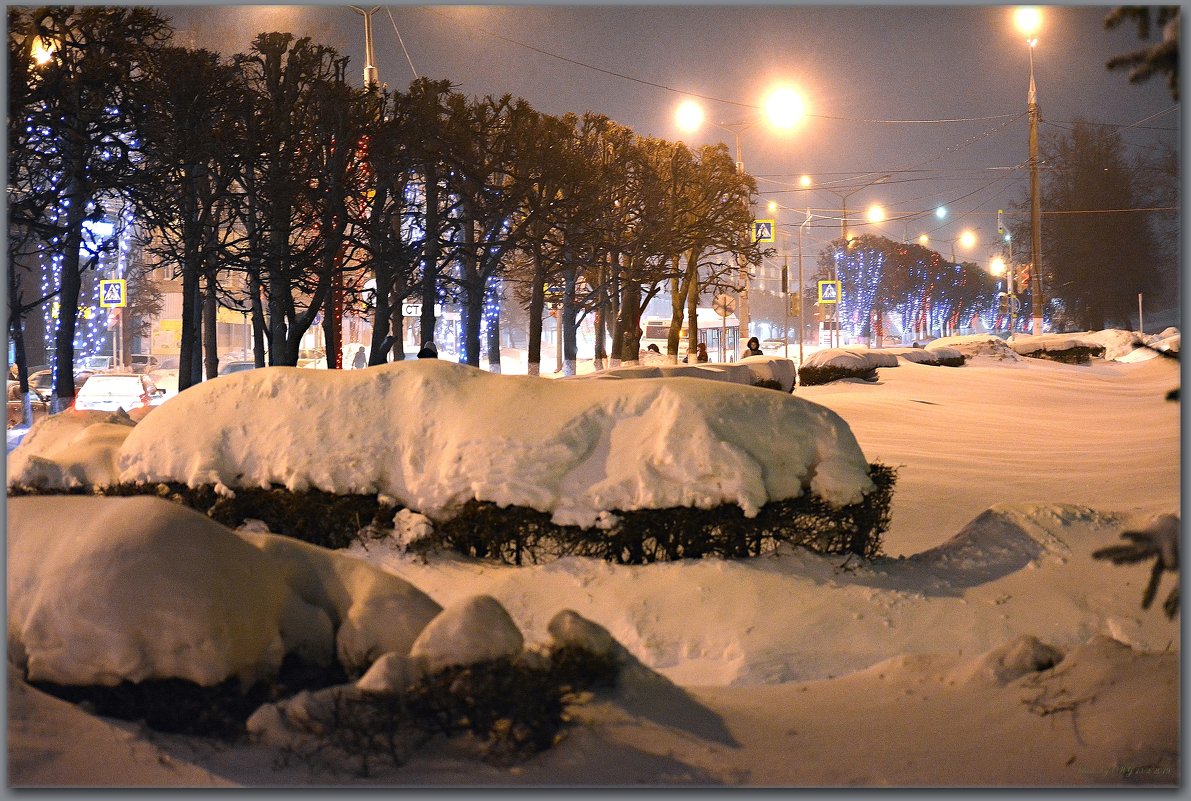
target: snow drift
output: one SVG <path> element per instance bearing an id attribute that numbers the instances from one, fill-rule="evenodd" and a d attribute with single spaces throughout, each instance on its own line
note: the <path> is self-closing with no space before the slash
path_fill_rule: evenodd
<path id="1" fill-rule="evenodd" d="M 727 383 L 670 378 L 645 381 L 553 381 L 536 377 L 496 375 L 458 364 L 423 359 L 354 371 L 316 371 L 278 366 L 212 379 L 170 399 L 131 430 L 118 448 L 115 474 L 93 483 L 172 482 L 226 488 L 284 486 L 294 492 L 314 488 L 340 494 L 380 494 L 430 517 L 445 517 L 471 499 L 550 512 L 555 523 L 591 527 L 609 511 L 735 504 L 751 517 L 768 501 L 799 497 L 808 490 L 834 506 L 856 503 L 873 488 L 866 461 L 846 422 L 825 407 L 776 391 Z M 9 486 L 61 487 L 67 467 L 48 469 L 36 458 L 50 458 L 33 432 L 10 461 Z"/>

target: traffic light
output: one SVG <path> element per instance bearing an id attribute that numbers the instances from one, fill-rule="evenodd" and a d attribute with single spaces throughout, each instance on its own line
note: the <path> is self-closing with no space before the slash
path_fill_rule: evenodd
<path id="1" fill-rule="evenodd" d="M 998 314 L 1002 316 L 1008 316 L 1010 309 L 1010 299 L 1007 293 L 1001 292 L 1003 293 L 998 293 Z"/>

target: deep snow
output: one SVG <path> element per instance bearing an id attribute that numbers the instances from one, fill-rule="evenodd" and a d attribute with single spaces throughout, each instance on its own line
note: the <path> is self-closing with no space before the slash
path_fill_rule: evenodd
<path id="1" fill-rule="evenodd" d="M 798 389 L 798 397 L 832 409 L 847 423 L 866 459 L 900 466 L 886 557 L 866 562 L 787 549 L 749 561 L 707 560 L 632 568 L 573 558 L 521 569 L 440 554 L 424 560 L 405 554 L 396 538 L 317 557 L 279 537 L 250 530 L 207 534 L 239 552 L 274 561 L 265 583 L 284 598 L 296 594 L 308 610 L 299 627 L 262 614 L 249 625 L 303 633 L 309 648 L 331 636 L 316 611 L 336 620 L 363 595 L 386 607 L 385 575 L 447 610 L 424 658 L 456 658 L 486 647 L 544 642 L 560 612 L 570 610 L 600 626 L 642 663 L 615 694 L 598 696 L 575 711 L 578 724 L 558 747 L 515 769 L 496 769 L 475 761 L 461 743 L 431 743 L 402 768 L 367 780 L 276 765 L 277 750 L 266 742 L 229 749 L 143 731 L 135 724 L 98 720 L 10 678 L 10 784 L 378 784 L 431 785 L 1023 786 L 1177 784 L 1179 624 L 1139 605 L 1149 566 L 1118 567 L 1090 557 L 1093 550 L 1118 542 L 1120 531 L 1179 507 L 1179 406 L 1162 398 L 1179 381 L 1175 363 L 1161 359 L 1065 365 L 1031 359 L 977 356 L 961 369 L 907 363 L 881 369 L 878 383 L 846 382 Z M 176 535 L 188 513 L 159 500 L 79 499 L 87 513 L 44 499 L 10 500 L 8 520 L 64 559 L 87 553 L 81 542 L 45 543 L 58 530 Z M 45 581 L 14 590 L 10 549 L 10 661 L 14 609 L 33 609 L 36 595 L 74 648 L 96 648 L 78 615 L 55 612 L 54 593 L 71 591 L 54 558 L 26 569 Z M 518 431 L 551 417 L 538 397 L 535 405 L 505 405 L 505 430 Z M 66 447 L 33 430 L 25 442 L 43 453 L 76 451 L 103 465 L 94 442 Z M 185 394 L 149 414 L 131 433 L 149 431 Z M 649 384 L 665 387 L 656 380 L 558 382 L 566 387 Z M 779 393 L 705 383 L 708 393 Z M 169 574 L 157 561 L 134 568 L 150 576 Z M 100 558 L 88 570 L 134 570 Z M 109 623 L 126 619 L 109 608 L 97 615 Z M 340 598 L 320 598 L 318 588 L 334 585 Z M 406 513 L 403 531 L 426 525 Z M 10 456 L 10 482 L 21 454 Z M 205 629 L 203 617 L 181 625 Z M 71 731 L 68 746 L 54 736 Z"/>

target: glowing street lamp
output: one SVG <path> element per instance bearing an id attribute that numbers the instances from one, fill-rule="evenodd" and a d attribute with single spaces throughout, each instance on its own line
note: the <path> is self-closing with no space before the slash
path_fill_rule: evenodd
<path id="1" fill-rule="evenodd" d="M 52 40 L 44 39 L 39 36 L 35 38 L 32 47 L 31 54 L 34 61 L 38 66 L 44 66 L 49 63 L 52 58 L 55 48 Z"/>
<path id="2" fill-rule="evenodd" d="M 781 131 L 790 131 L 799 125 L 805 116 L 807 109 L 800 93 L 788 86 L 776 86 L 767 95 L 762 106 L 762 114 L 732 122 L 711 123 L 716 127 L 734 134 L 735 140 L 737 173 L 744 174 L 741 133 L 755 125 L 759 119 L 765 119 L 772 128 Z M 692 133 L 700 128 L 707 119 L 703 109 L 697 101 L 688 98 L 679 104 L 675 112 L 675 122 L 684 133 Z M 748 290 L 749 278 L 747 264 L 741 264 L 742 287 L 738 309 L 739 335 L 742 339 L 748 336 L 749 316 Z"/>
<path id="3" fill-rule="evenodd" d="M 882 222 L 887 218 L 884 209 L 879 204 L 874 204 L 867 209 L 866 218 L 870 223 L 876 224 Z"/>

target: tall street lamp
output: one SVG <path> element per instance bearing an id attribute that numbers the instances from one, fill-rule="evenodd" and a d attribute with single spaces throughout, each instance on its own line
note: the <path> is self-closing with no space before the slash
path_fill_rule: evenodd
<path id="1" fill-rule="evenodd" d="M 378 6 L 367 9 L 357 6 L 348 6 L 354 11 L 364 17 L 365 44 L 364 84 L 365 88 L 378 82 L 378 78 L 374 54 L 371 16 L 382 8 Z"/>
<path id="2" fill-rule="evenodd" d="M 734 134 L 737 173 L 744 174 L 744 168 L 741 133 L 763 119 L 774 129 L 790 131 L 799 124 L 805 115 L 805 106 L 801 95 L 791 87 L 779 86 L 771 90 L 765 99 L 761 114 L 735 121 L 710 123 L 716 127 Z M 677 107 L 675 114 L 676 122 L 681 130 L 688 133 L 697 130 L 707 120 L 700 105 L 692 99 L 686 99 Z M 739 295 L 740 302 L 738 307 L 739 335 L 741 340 L 747 339 L 750 320 L 749 307 L 749 270 L 747 262 L 742 259 L 740 264 L 742 289 Z"/>
<path id="3" fill-rule="evenodd" d="M 1035 86 L 1033 52 L 1038 40 L 1036 34 L 1041 26 L 1041 11 L 1035 7 L 1019 7 L 1014 14 L 1014 20 L 1019 30 L 1025 35 L 1028 47 L 1030 71 L 1028 95 L 1029 130 L 1029 157 L 1031 204 L 1031 285 L 1033 320 L 1032 334 L 1038 335 L 1043 332 L 1043 301 L 1041 283 L 1041 237 L 1040 214 L 1040 190 L 1038 182 L 1038 136 L 1037 132 L 1039 112 Z"/>

